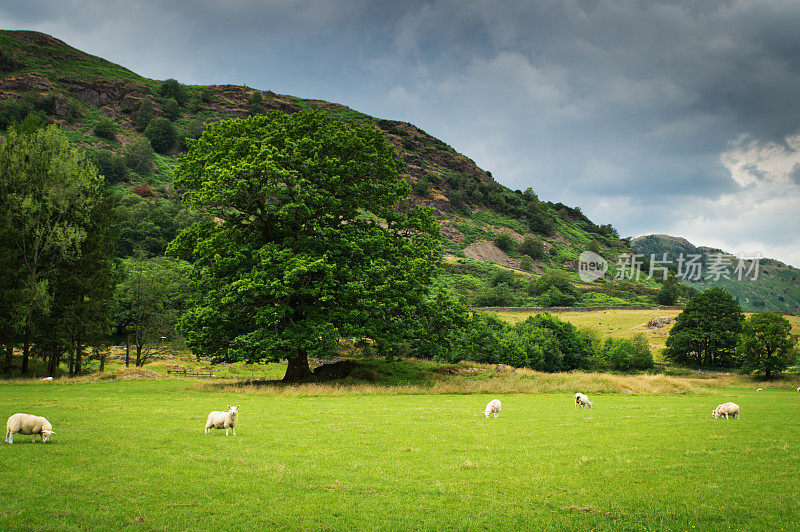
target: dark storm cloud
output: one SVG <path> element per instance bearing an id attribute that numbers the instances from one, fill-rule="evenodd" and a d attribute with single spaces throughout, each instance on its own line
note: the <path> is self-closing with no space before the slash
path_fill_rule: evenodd
<path id="1" fill-rule="evenodd" d="M 776 0 L 683 2 L 542 0 L 396 2 L 231 0 L 190 2 L 78 2 L 34 1 L 0 6 L 0 22 L 4 27 L 40 29 L 84 50 L 120 63 L 147 76 L 199 83 L 238 83 L 308 97 L 336 101 L 377 116 L 411 121 L 468 155 L 510 188 L 533 187 L 542 198 L 576 204 L 601 223 L 613 223 L 625 234 L 683 231 L 721 246 L 758 245 L 800 265 L 799 237 L 757 228 L 793 227 L 798 220 L 790 208 L 800 195 L 786 146 L 800 129 L 800 106 L 796 103 L 800 77 L 800 3 Z M 773 194 L 778 204 L 763 212 L 754 205 L 757 191 Z M 759 214 L 763 221 L 741 224 L 727 205 Z M 786 180 L 773 177 L 786 170 Z"/>

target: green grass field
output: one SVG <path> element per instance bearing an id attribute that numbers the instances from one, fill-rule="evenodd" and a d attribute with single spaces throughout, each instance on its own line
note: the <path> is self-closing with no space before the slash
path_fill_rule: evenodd
<path id="1" fill-rule="evenodd" d="M 20 410 L 48 417 L 57 433 L 46 446 L 21 436 L 0 450 L 0 529 L 228 529 L 375 529 L 722 530 L 796 530 L 800 521 L 800 440 L 800 392 L 774 389 L 714 388 L 706 395 L 651 395 L 595 394 L 593 410 L 574 409 L 571 394 L 500 394 L 504 410 L 498 419 L 485 419 L 482 412 L 489 394 L 403 395 L 357 394 L 302 396 L 238 391 L 185 379 L 139 381 L 53 382 L 21 381 L 0 385 L 0 413 L 6 417 Z M 202 433 L 208 411 L 241 404 L 237 437 Z M 737 401 L 743 411 L 740 421 L 713 420 L 711 408 L 725 400 Z"/>

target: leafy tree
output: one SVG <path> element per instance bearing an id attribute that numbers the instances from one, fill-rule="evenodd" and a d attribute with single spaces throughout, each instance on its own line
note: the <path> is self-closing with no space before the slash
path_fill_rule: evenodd
<path id="1" fill-rule="evenodd" d="M 451 207 L 457 212 L 465 212 L 469 210 L 469 208 L 465 191 L 461 190 L 451 190 L 449 198 Z"/>
<path id="2" fill-rule="evenodd" d="M 540 237 L 535 236 L 533 237 L 525 237 L 525 238 L 519 248 L 519 252 L 528 256 L 533 259 L 540 259 L 544 257 L 544 245 Z"/>
<path id="3" fill-rule="evenodd" d="M 733 355 L 744 320 L 744 315 L 740 306 L 728 292 L 720 288 L 711 288 L 692 298 L 678 317 L 667 339 L 664 354 L 668 359 L 681 364 L 694 363 L 700 366 L 711 366 L 730 365 L 734 363 Z"/>
<path id="4" fill-rule="evenodd" d="M 517 245 L 517 243 L 509 234 L 505 233 L 501 233 L 496 235 L 494 239 L 494 244 L 499 248 L 504 251 L 511 251 L 515 249 Z"/>
<path id="5" fill-rule="evenodd" d="M 103 149 L 94 150 L 94 161 L 100 174 L 105 176 L 107 182 L 111 184 L 118 183 L 126 180 L 127 174 L 127 168 L 123 157 L 115 156 L 109 150 Z"/>
<path id="6" fill-rule="evenodd" d="M 529 272 L 533 271 L 534 267 L 534 265 L 530 257 L 526 256 L 523 256 L 520 262 L 520 269 Z"/>
<path id="7" fill-rule="evenodd" d="M 149 139 L 145 137 L 139 137 L 134 139 L 125 146 L 122 157 L 126 166 L 140 174 L 145 174 L 150 172 L 153 168 L 155 153 Z"/>
<path id="8" fill-rule="evenodd" d="M 151 121 L 144 131 L 144 134 L 150 142 L 153 149 L 157 152 L 162 154 L 168 152 L 173 146 L 178 138 L 176 129 L 170 120 L 163 118 L 156 118 Z"/>
<path id="9" fill-rule="evenodd" d="M 661 305 L 669 306 L 674 305 L 677 301 L 679 293 L 678 281 L 674 274 L 670 272 L 670 274 L 664 282 L 656 295 L 656 301 Z"/>
<path id="10" fill-rule="evenodd" d="M 570 295 L 574 298 L 578 298 L 578 293 L 570 280 L 569 272 L 554 268 L 541 275 L 530 283 L 528 290 L 529 294 L 533 296 L 541 296 L 552 287 L 556 287 L 562 293 Z"/>
<path id="11" fill-rule="evenodd" d="M 759 312 L 753 314 L 745 320 L 737 347 L 737 352 L 742 358 L 742 370 L 747 372 L 758 371 L 763 371 L 768 380 L 774 374 L 782 371 L 795 361 L 796 353 L 793 347 L 799 338 L 791 333 L 791 323 L 781 315 L 770 312 Z"/>
<path id="12" fill-rule="evenodd" d="M 144 98 L 141 102 L 138 109 L 136 117 L 135 128 L 137 131 L 142 132 L 146 129 L 150 122 L 154 117 L 154 110 L 151 98 Z"/>
<path id="13" fill-rule="evenodd" d="M 262 97 L 261 93 L 258 91 L 256 91 L 250 95 L 248 99 L 249 105 L 249 112 L 250 116 L 260 115 L 264 113 L 264 109 Z"/>
<path id="14" fill-rule="evenodd" d="M 186 101 L 187 95 L 186 87 L 174 79 L 170 78 L 161 84 L 159 88 L 159 94 L 166 99 L 173 98 L 182 107 Z"/>
<path id="15" fill-rule="evenodd" d="M 164 101 L 163 108 L 163 113 L 166 118 L 172 121 L 176 120 L 180 115 L 180 107 L 177 101 L 173 98 L 168 98 Z"/>
<path id="16" fill-rule="evenodd" d="M 190 298 L 190 291 L 188 281 L 191 266 L 185 262 L 166 257 L 147 258 L 146 253 L 140 250 L 135 256 L 123 261 L 124 280 L 116 288 L 117 309 L 114 319 L 117 329 L 128 332 L 136 353 L 135 366 L 143 366 L 150 357 L 169 348 L 177 339 L 175 327 Z"/>
<path id="17" fill-rule="evenodd" d="M 36 320 L 48 314 L 53 300 L 50 283 L 65 261 L 72 262 L 78 259 L 87 236 L 91 234 L 92 214 L 102 200 L 102 179 L 84 153 L 75 148 L 57 128 L 50 126 L 24 135 L 13 129 L 9 131 L 0 147 L 0 219 L 0 256 L 13 258 L 14 262 L 2 264 L 9 269 L 1 276 L 12 280 L 11 290 L 18 298 L 17 315 L 3 324 L 8 328 L 16 323 L 24 329 L 22 372 L 28 372 L 31 341 Z M 7 328 L 1 336 L 7 338 L 10 334 Z"/>
<path id="18" fill-rule="evenodd" d="M 290 116 L 278 113 L 217 123 L 209 127 L 178 165 L 174 184 L 187 190 L 185 200 L 223 221 L 219 223 L 200 223 L 183 232 L 170 248 L 173 253 L 194 261 L 194 274 L 199 296 L 195 306 L 182 317 L 179 328 L 193 352 L 229 360 L 288 360 L 287 382 L 309 378 L 308 356 L 327 356 L 340 337 L 372 338 L 380 347 L 408 336 L 406 324 L 428 300 L 428 288 L 437 270 L 439 256 L 438 227 L 429 210 L 413 209 L 404 214 L 394 207 L 409 194 L 408 184 L 397 176 L 402 163 L 378 129 L 334 120 L 318 112 L 301 112 Z"/>

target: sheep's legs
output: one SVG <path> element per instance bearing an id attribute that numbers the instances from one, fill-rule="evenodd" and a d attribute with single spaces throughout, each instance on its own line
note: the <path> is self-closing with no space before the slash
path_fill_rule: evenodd
<path id="1" fill-rule="evenodd" d="M 232 432 L 234 436 L 236 435 L 235 432 L 235 427 L 232 427 Z"/>
<path id="2" fill-rule="evenodd" d="M 230 429 L 226 428 L 226 436 L 230 435 L 229 434 L 229 430 Z"/>

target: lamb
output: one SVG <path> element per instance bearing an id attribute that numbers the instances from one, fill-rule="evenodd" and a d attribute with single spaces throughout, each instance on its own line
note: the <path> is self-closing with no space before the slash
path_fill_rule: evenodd
<path id="1" fill-rule="evenodd" d="M 24 435 L 33 435 L 33 444 L 36 440 L 36 434 L 40 434 L 41 441 L 46 444 L 50 437 L 55 434 L 52 429 L 52 425 L 43 417 L 22 413 L 17 413 L 8 418 L 5 442 L 9 444 L 13 444 L 13 435 L 17 433 Z"/>
<path id="2" fill-rule="evenodd" d="M 51 376 L 47 376 L 49 377 L 42 378 L 41 381 L 53 381 L 53 377 Z"/>
<path id="3" fill-rule="evenodd" d="M 740 410 L 738 405 L 731 402 L 727 402 L 722 404 L 718 405 L 714 411 L 712 411 L 712 416 L 716 419 L 723 416 L 727 419 L 731 417 L 739 419 Z"/>
<path id="4" fill-rule="evenodd" d="M 758 388 L 757 391 L 758 392 L 764 391 L 761 389 L 763 388 Z"/>
<path id="5" fill-rule="evenodd" d="M 208 416 L 205 428 L 205 432 L 206 434 L 213 428 L 226 430 L 226 437 L 230 428 L 233 430 L 233 434 L 235 437 L 235 426 L 238 421 L 238 411 L 239 405 L 233 407 L 227 404 L 228 412 L 216 411 L 212 411 Z"/>
<path id="6" fill-rule="evenodd" d="M 582 407 L 589 406 L 587 407 L 592 408 L 593 404 L 584 393 L 577 392 L 574 397 L 575 405 L 576 409 L 579 404 Z"/>
<path id="7" fill-rule="evenodd" d="M 497 399 L 493 399 L 486 405 L 485 412 L 485 418 L 489 418 L 492 413 L 496 419 L 501 411 L 501 402 Z"/>

